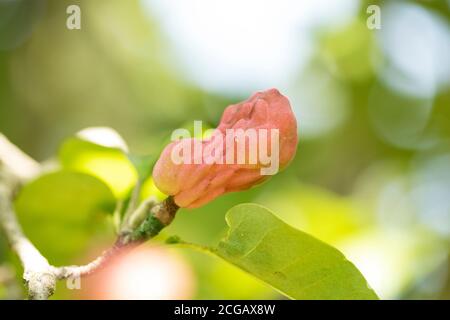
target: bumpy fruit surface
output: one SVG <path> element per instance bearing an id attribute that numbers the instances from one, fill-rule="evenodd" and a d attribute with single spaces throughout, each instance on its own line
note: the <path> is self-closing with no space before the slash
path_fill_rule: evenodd
<path id="1" fill-rule="evenodd" d="M 256 93 L 248 99 L 240 103 L 228 106 L 223 113 L 220 123 L 212 137 L 200 141 L 194 138 L 184 139 L 172 142 L 164 149 L 153 170 L 153 178 L 156 186 L 163 192 L 174 197 L 176 204 L 181 207 L 193 208 L 201 206 L 221 195 L 230 192 L 245 190 L 268 179 L 271 175 L 263 175 L 260 170 L 268 165 L 258 158 L 256 162 L 250 162 L 248 156 L 244 163 L 233 162 L 213 163 L 197 162 L 193 151 L 189 163 L 177 163 L 173 160 L 172 151 L 183 146 L 194 148 L 195 143 L 200 143 L 203 150 L 207 150 L 217 144 L 217 137 L 222 137 L 224 142 L 218 149 L 222 154 L 222 159 L 226 159 L 226 154 L 233 147 L 235 158 L 238 152 L 238 142 L 235 138 L 232 143 L 225 143 L 228 129 L 257 129 L 278 130 L 278 141 L 279 151 L 278 156 L 279 168 L 283 170 L 293 158 L 296 152 L 298 140 L 297 133 L 297 124 L 288 99 L 275 89 Z M 271 154 L 271 135 L 267 134 L 267 138 L 268 154 Z M 245 145 L 245 152 L 249 151 L 250 144 Z M 261 139 L 256 142 L 261 145 Z M 262 146 L 258 145 L 258 150 Z"/>

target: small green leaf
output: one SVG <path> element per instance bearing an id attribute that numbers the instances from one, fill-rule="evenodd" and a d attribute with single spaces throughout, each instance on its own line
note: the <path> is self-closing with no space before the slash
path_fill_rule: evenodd
<path id="1" fill-rule="evenodd" d="M 89 127 L 77 132 L 76 137 L 82 140 L 90 142 L 97 145 L 109 148 L 119 149 L 125 153 L 128 153 L 128 147 L 126 143 L 119 133 L 113 129 L 108 127 Z"/>
<path id="2" fill-rule="evenodd" d="M 94 176 L 105 182 L 111 189 L 118 198 L 124 198 L 129 192 L 132 187 L 136 184 L 138 177 L 137 171 L 132 164 L 123 150 L 117 147 L 102 145 L 86 140 L 82 137 L 77 136 L 68 139 L 64 142 L 59 151 L 59 159 L 63 168 L 86 173 Z"/>
<path id="3" fill-rule="evenodd" d="M 229 228 L 227 237 L 220 242 L 215 252 L 219 256 L 267 283 L 286 295 L 294 299 L 378 299 L 376 295 L 357 268 L 345 258 L 341 252 L 327 244 L 303 232 L 293 228 L 272 214 L 267 208 L 254 204 L 241 204 L 228 211 L 226 218 Z"/>
<path id="4" fill-rule="evenodd" d="M 115 199 L 110 189 L 100 180 L 92 176 L 82 173 L 67 171 L 59 171 L 44 175 L 26 185 L 19 194 L 15 202 L 16 211 L 25 233 L 44 255 L 50 257 L 52 263 L 61 264 L 74 263 L 73 258 L 84 253 L 93 236 L 105 230 L 108 222 L 105 213 L 113 212 L 115 205 Z"/>

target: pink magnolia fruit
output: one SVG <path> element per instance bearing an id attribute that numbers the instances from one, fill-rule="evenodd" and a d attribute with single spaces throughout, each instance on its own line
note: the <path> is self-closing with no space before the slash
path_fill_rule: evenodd
<path id="1" fill-rule="evenodd" d="M 210 138 L 201 140 L 194 138 L 187 138 L 172 142 L 164 149 L 153 170 L 153 177 L 155 185 L 163 192 L 174 197 L 175 203 L 181 207 L 193 208 L 201 206 L 221 195 L 230 192 L 245 190 L 266 180 L 273 174 L 287 166 L 294 156 L 296 152 L 298 140 L 296 119 L 291 109 L 288 99 L 275 89 L 256 93 L 248 99 L 237 104 L 228 106 L 223 114 L 219 125 Z M 174 154 L 179 154 L 185 161 L 174 160 Z M 238 131 L 250 133 L 247 135 L 239 135 Z M 274 163 L 276 167 L 274 171 L 269 172 Z M 196 146 L 200 152 L 195 151 Z"/>

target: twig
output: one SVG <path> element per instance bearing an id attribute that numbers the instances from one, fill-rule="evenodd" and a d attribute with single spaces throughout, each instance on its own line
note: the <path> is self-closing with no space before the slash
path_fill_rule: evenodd
<path id="1" fill-rule="evenodd" d="M 4 135 L 0 133 L 0 169 L 6 170 L 10 172 L 13 176 L 17 177 L 21 182 L 26 181 L 36 176 L 40 173 L 41 169 L 39 164 L 33 159 L 24 153 L 17 147 L 8 140 Z"/>
<path id="2" fill-rule="evenodd" d="M 171 223 L 179 207 L 174 202 L 172 197 L 169 197 L 161 203 L 154 205 L 152 199 L 145 201 L 135 210 L 135 214 L 131 215 L 130 218 L 134 216 L 141 217 L 145 211 L 146 216 L 139 225 L 135 225 L 133 231 L 129 232 L 127 228 L 120 234 L 115 244 L 109 249 L 105 251 L 97 258 L 86 265 L 78 266 L 53 267 L 53 273 L 59 279 L 75 278 L 89 275 L 100 270 L 108 264 L 112 259 L 128 250 L 129 250 L 154 237 L 165 227 Z"/>
<path id="3" fill-rule="evenodd" d="M 85 265 L 77 266 L 71 266 L 53 267 L 53 273 L 59 281 L 60 280 L 71 278 L 76 278 L 90 275 L 100 270 L 106 266 L 110 261 L 118 255 L 124 253 L 126 247 L 117 244 L 105 251 L 93 261 Z M 133 248 L 131 245 L 126 248 Z"/>

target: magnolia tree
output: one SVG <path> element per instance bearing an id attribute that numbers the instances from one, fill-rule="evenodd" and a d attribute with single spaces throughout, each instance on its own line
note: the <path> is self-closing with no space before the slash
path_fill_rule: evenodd
<path id="1" fill-rule="evenodd" d="M 290 163 L 298 149 L 297 124 L 288 99 L 275 89 L 256 93 L 247 100 L 226 108 L 217 128 L 200 137 L 188 137 L 184 131 L 176 130 L 172 136 L 173 141 L 166 146 L 158 157 L 137 157 L 129 153 L 124 142 L 114 131 L 107 129 L 94 129 L 84 130 L 64 143 L 59 154 L 57 165 L 39 164 L 19 150 L 4 137 L 0 137 L 0 221 L 7 239 L 23 265 L 23 275 L 30 299 L 46 299 L 52 295 L 58 280 L 84 277 L 97 271 L 121 255 L 157 235 L 175 219 L 179 208 L 198 208 L 226 193 L 245 190 L 267 181 Z M 218 243 L 206 247 L 186 242 L 175 236 L 168 237 L 164 244 L 173 246 L 186 245 L 217 256 L 249 273 L 270 285 L 289 298 L 298 299 L 377 299 L 376 295 L 358 270 L 336 249 L 286 224 L 268 209 L 256 204 L 247 203 L 228 208 L 225 217 L 228 227 L 227 235 Z M 105 163 L 85 160 L 84 165 L 74 165 L 74 159 L 90 151 L 111 153 L 128 158 L 138 178 L 131 192 L 121 192 L 128 187 L 119 185 L 115 192 L 101 191 L 94 188 L 79 197 L 101 197 L 108 192 L 109 201 L 114 203 L 112 222 L 117 232 L 117 240 L 95 260 L 81 266 L 55 266 L 50 263 L 52 256 L 44 257 L 23 232 L 14 211 L 27 206 L 29 200 L 39 198 L 38 186 L 43 184 L 56 188 L 61 178 L 77 180 L 89 179 L 91 186 L 102 177 Z M 142 183 L 150 177 L 159 191 L 141 200 Z M 44 234 L 44 226 L 36 225 L 33 232 Z M 114 136 L 107 144 L 101 139 L 103 135 Z M 64 247 L 64 241 L 59 241 L 59 245 Z"/>

